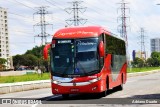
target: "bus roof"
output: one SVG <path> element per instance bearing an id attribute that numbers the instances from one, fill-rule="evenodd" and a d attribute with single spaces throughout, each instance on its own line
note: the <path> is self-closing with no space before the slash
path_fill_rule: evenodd
<path id="1" fill-rule="evenodd" d="M 89 26 L 85 27 L 70 27 L 61 29 L 56 32 L 53 37 L 54 38 L 66 39 L 69 38 L 79 38 L 94 37 L 98 37 L 101 33 L 105 33 L 110 35 L 110 33 L 106 31 L 103 27 L 97 26 Z"/>

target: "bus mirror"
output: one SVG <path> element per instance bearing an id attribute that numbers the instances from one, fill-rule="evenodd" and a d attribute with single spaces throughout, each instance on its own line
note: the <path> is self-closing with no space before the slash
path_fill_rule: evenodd
<path id="1" fill-rule="evenodd" d="M 100 57 L 104 57 L 104 44 L 102 40 L 99 45 L 99 53 Z"/>
<path id="2" fill-rule="evenodd" d="M 46 61 L 48 58 L 48 51 L 51 45 L 52 44 L 49 44 L 45 45 L 45 46 L 43 50 L 43 56 Z"/>

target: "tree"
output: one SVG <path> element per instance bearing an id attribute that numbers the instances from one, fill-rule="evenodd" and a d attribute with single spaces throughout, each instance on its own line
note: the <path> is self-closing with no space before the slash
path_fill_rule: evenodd
<path id="1" fill-rule="evenodd" d="M 152 52 L 151 55 L 152 60 L 153 58 L 153 66 L 160 66 L 160 52 Z"/>
<path id="2" fill-rule="evenodd" d="M 41 58 L 42 56 L 42 51 L 44 47 L 45 46 L 39 46 L 41 47 L 36 46 L 32 49 L 30 50 L 26 50 L 28 51 L 24 54 L 32 54 L 36 56 L 37 58 Z"/>
<path id="3" fill-rule="evenodd" d="M 37 66 L 37 63 L 38 59 L 35 55 L 31 54 L 25 54 L 21 57 L 23 57 L 23 61 L 22 64 L 26 66 Z"/>
<path id="4" fill-rule="evenodd" d="M 1 65 L 6 63 L 8 61 L 6 59 L 2 58 L 0 58 L 0 63 Z"/>
<path id="5" fill-rule="evenodd" d="M 0 58 L 0 70 L 4 70 L 6 66 L 4 64 L 8 61 L 6 59 L 2 58 Z"/>
<path id="6" fill-rule="evenodd" d="M 153 58 L 148 58 L 146 62 L 147 65 L 151 67 L 152 66 L 154 66 L 153 62 L 154 64 L 154 62 Z"/>
<path id="7" fill-rule="evenodd" d="M 144 65 L 144 60 L 140 59 L 141 58 L 136 57 L 134 61 L 132 63 L 133 67 L 143 67 Z"/>
<path id="8" fill-rule="evenodd" d="M 27 51 L 25 54 L 21 55 L 17 55 L 13 56 L 13 64 L 16 69 L 20 67 L 18 66 L 25 65 L 23 66 L 28 66 L 32 67 L 30 66 L 34 67 L 37 66 L 43 68 L 45 67 L 45 70 L 49 71 L 48 70 L 48 61 L 44 61 L 43 58 L 42 53 L 44 46 L 39 46 L 41 47 L 35 46 L 37 47 L 32 48 L 34 49 L 28 50 Z"/>
<path id="9" fill-rule="evenodd" d="M 24 59 L 23 56 L 18 54 L 18 55 L 13 56 L 13 65 L 14 67 L 18 67 L 23 64 Z"/>

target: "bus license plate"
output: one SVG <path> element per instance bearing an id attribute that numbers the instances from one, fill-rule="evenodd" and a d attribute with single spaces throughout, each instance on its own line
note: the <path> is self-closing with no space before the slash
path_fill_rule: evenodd
<path id="1" fill-rule="evenodd" d="M 76 92 L 80 90 L 78 89 L 71 89 L 72 92 Z"/>

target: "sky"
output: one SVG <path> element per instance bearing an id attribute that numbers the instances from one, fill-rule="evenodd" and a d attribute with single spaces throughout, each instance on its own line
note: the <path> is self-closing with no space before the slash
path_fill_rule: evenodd
<path id="1" fill-rule="evenodd" d="M 69 3 L 74 0 L 0 0 L 0 7 L 7 8 L 8 12 L 8 25 L 10 45 L 10 53 L 12 56 L 18 54 L 24 54 L 27 50 L 32 49 L 35 45 L 40 46 L 41 42 L 41 38 L 34 38 L 34 36 L 40 33 L 40 28 L 35 26 L 35 27 L 32 26 L 40 21 L 40 16 L 36 15 L 32 15 L 37 11 L 37 7 L 44 6 L 49 6 L 46 10 L 53 14 L 46 15 L 46 21 L 54 26 L 47 26 L 47 33 L 53 35 L 59 29 L 63 28 L 68 24 L 64 21 L 73 17 L 73 14 L 69 14 L 64 10 L 67 8 L 71 8 L 73 4 Z M 129 54 L 131 55 L 133 50 L 139 51 L 141 47 L 139 41 L 140 43 L 140 29 L 143 28 L 145 32 L 144 31 L 145 39 L 145 49 L 149 58 L 150 54 L 150 39 L 153 38 L 160 37 L 160 23 L 159 25 L 160 17 L 160 5 L 157 5 L 158 3 L 160 4 L 160 0 L 125 0 L 126 4 L 126 16 L 128 17 L 126 21 L 127 27 L 128 46 Z M 83 13 L 79 12 L 79 16 L 87 20 L 84 26 L 96 25 L 105 27 L 109 31 L 115 34 L 121 36 L 118 30 L 118 26 L 122 23 L 121 22 L 120 18 L 121 14 L 120 6 L 121 0 L 84 0 L 78 5 L 81 7 L 86 7 L 86 11 Z M 47 38 L 47 42 L 51 42 L 52 35 Z"/>

